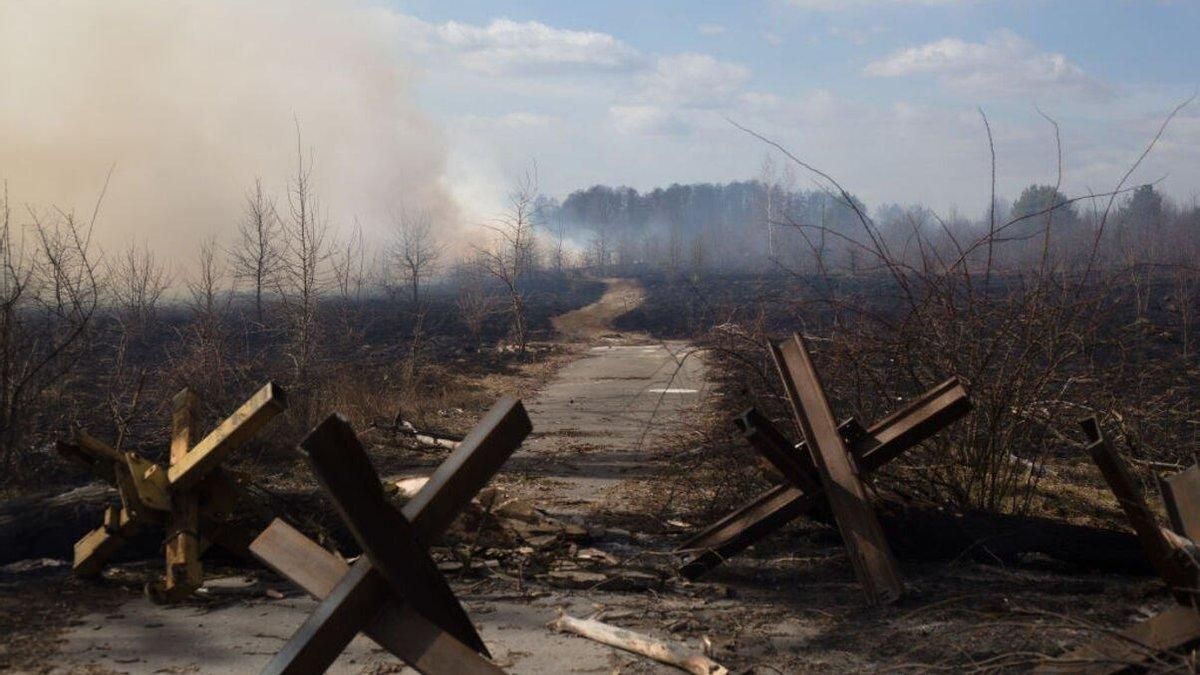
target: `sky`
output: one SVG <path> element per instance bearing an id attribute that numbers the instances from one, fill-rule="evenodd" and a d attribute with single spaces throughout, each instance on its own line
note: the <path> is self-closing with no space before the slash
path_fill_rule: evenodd
<path id="1" fill-rule="evenodd" d="M 988 204 L 990 173 L 988 141 L 980 110 L 988 115 L 995 141 L 998 191 L 1013 197 L 1029 183 L 1055 183 L 1058 168 L 1054 128 L 1042 113 L 1059 123 L 1063 152 L 1063 190 L 1072 195 L 1112 189 L 1174 107 L 1194 94 L 1200 81 L 1200 1 L 1107 0 L 763 0 L 742 3 L 685 1 L 531 2 L 396 0 L 380 7 L 395 22 L 405 55 L 416 68 L 413 90 L 418 107 L 442 127 L 448 146 L 447 183 L 462 203 L 491 204 L 503 195 L 504 184 L 529 161 L 536 161 L 542 191 L 559 197 L 596 182 L 645 189 L 679 182 L 740 180 L 759 176 L 769 147 L 730 124 L 731 120 L 777 141 L 802 160 L 826 170 L 869 204 L 922 202 L 936 209 L 976 215 Z M 1189 203 L 1200 194 L 1200 102 L 1182 111 L 1132 181 L 1158 182 L 1176 200 Z M 815 187 L 809 175 L 799 172 L 797 187 Z"/>
<path id="2" fill-rule="evenodd" d="M 975 218 L 987 208 L 991 179 L 984 111 L 994 135 L 998 194 L 1014 199 L 1025 185 L 1057 181 L 1054 119 L 1062 135 L 1064 192 L 1072 196 L 1112 190 L 1174 107 L 1195 94 L 1200 80 L 1200 0 L 749 0 L 745 2 L 501 0 L 0 0 L 0 179 L 22 223 L 58 210 L 88 215 L 103 191 L 97 238 L 107 252 L 145 244 L 183 267 L 206 238 L 228 245 L 256 180 L 284 211 L 298 155 L 304 155 L 330 226 L 343 237 L 356 224 L 376 243 L 394 237 L 397 213 L 431 212 L 446 238 L 468 246 L 501 210 L 516 176 L 536 162 L 540 191 L 558 198 L 598 183 L 647 190 L 676 183 L 746 180 L 760 177 L 768 157 L 780 168 L 779 154 L 734 124 L 775 140 L 795 156 L 828 172 L 870 206 L 921 204 Z M 1177 202 L 1190 203 L 1200 195 L 1200 105 L 1199 101 L 1181 111 L 1131 181 L 1156 183 Z M 811 174 L 796 170 L 795 188 L 816 188 Z"/>

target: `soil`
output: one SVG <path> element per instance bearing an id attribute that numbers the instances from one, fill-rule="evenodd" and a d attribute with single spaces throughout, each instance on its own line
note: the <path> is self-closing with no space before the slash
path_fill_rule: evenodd
<path id="1" fill-rule="evenodd" d="M 682 341 L 656 341 L 643 334 L 614 328 L 612 320 L 639 305 L 643 294 L 636 281 L 606 280 L 607 290 L 597 303 L 554 319 L 569 357 L 525 400 L 536 430 L 494 482 L 509 495 L 530 501 L 548 517 L 579 526 L 584 536 L 548 550 L 513 556 L 486 549 L 478 553 L 503 560 L 446 573 L 500 666 L 514 673 L 607 673 L 678 672 L 646 659 L 545 628 L 561 609 L 579 617 L 598 613 L 606 622 L 701 649 L 734 672 L 760 673 L 905 670 L 1026 670 L 1040 659 L 1106 631 L 1149 616 L 1171 602 L 1154 579 L 1088 573 L 1033 559 L 1014 566 L 986 566 L 968 561 L 928 563 L 900 561 L 909 592 L 898 604 L 868 609 L 837 538 L 826 526 L 806 521 L 793 524 L 694 583 L 673 575 L 672 547 L 703 523 L 662 506 L 703 415 L 722 408 L 720 394 L 706 385 L 704 362 Z M 174 607 L 155 606 L 140 596 L 140 579 L 158 572 L 158 560 L 115 567 L 97 584 L 71 580 L 68 565 L 50 562 L 29 572 L 9 566 L 0 576 L 0 668 L 23 672 L 138 673 L 190 672 L 239 673 L 259 671 L 317 604 L 285 582 L 257 568 L 209 566 L 205 593 Z M 330 673 L 411 672 L 365 637 L 357 637 Z M 389 479 L 427 474 L 435 459 L 383 463 Z M 598 569 L 585 561 L 599 556 L 612 561 Z"/>

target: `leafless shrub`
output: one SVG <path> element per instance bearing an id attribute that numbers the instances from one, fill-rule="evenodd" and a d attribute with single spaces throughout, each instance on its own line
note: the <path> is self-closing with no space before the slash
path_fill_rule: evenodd
<path id="1" fill-rule="evenodd" d="M 6 184 L 0 208 L 0 465 L 10 470 L 16 462 L 15 453 L 30 430 L 45 426 L 51 407 L 42 405 L 48 398 L 57 396 L 66 378 L 87 353 L 103 289 L 98 272 L 99 261 L 91 244 L 91 233 L 104 193 L 87 225 L 78 223 L 73 214 L 57 211 L 46 217 L 30 210 L 28 227 L 19 229 L 13 222 Z"/>
<path id="2" fill-rule="evenodd" d="M 474 345 L 479 347 L 486 322 L 497 310 L 498 300 L 489 288 L 485 277 L 486 273 L 478 262 L 470 262 L 459 266 L 456 305 L 460 315 L 470 334 Z"/>
<path id="3" fill-rule="evenodd" d="M 172 278 L 166 268 L 146 246 L 138 247 L 131 243 L 121 254 L 110 263 L 108 271 L 114 301 L 118 316 L 128 334 L 137 335 L 156 318 L 160 300 L 171 284 Z"/>
<path id="4" fill-rule="evenodd" d="M 779 262 L 803 290 L 791 312 L 810 321 L 803 329 L 813 335 L 819 361 L 834 395 L 867 422 L 896 407 L 898 402 L 953 374 L 967 382 L 976 410 L 950 433 L 938 436 L 929 446 L 937 451 L 923 455 L 926 462 L 905 473 L 912 487 L 965 506 L 1018 511 L 1029 508 L 1046 456 L 1071 444 L 1069 425 L 1079 414 L 1113 402 L 1095 382 L 1114 373 L 1097 371 L 1097 353 L 1111 347 L 1111 326 L 1114 319 L 1111 284 L 1114 271 L 1097 268 L 1098 250 L 1116 196 L 1129 192 L 1125 184 L 1132 169 L 1107 193 L 1072 199 L 1051 199 L 1043 208 L 1017 215 L 967 240 L 959 239 L 961 230 L 934 215 L 935 227 L 911 219 L 907 237 L 887 236 L 836 179 L 752 131 L 742 129 L 775 147 L 796 165 L 814 174 L 840 202 L 855 212 L 860 226 L 858 234 L 836 231 L 817 223 L 781 218 L 779 225 L 799 233 L 810 249 L 817 273 L 807 274 Z M 1057 215 L 1076 201 L 1106 200 L 1082 255 L 1059 255 L 1052 232 Z M 753 366 L 751 398 L 784 418 L 781 393 L 758 345 L 737 357 Z M 858 255 L 861 267 L 848 274 L 826 254 L 823 237 L 833 238 Z M 1026 251 L 1031 238 L 1039 243 L 1033 256 L 1004 254 L 1014 245 Z M 1028 220 L 1038 224 L 1032 231 L 1013 236 Z"/>
<path id="5" fill-rule="evenodd" d="M 179 352 L 168 347 L 173 378 L 178 387 L 189 387 L 210 405 L 219 406 L 231 401 L 231 393 L 237 389 L 234 355 L 230 351 L 229 338 L 226 323 L 232 299 L 232 293 L 226 271 L 216 255 L 218 247 L 214 238 L 202 242 L 197 258 L 194 277 L 187 282 L 191 320 L 178 334 Z"/>

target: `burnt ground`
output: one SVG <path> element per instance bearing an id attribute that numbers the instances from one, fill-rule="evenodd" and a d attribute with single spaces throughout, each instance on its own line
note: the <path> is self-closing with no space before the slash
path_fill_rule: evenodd
<path id="1" fill-rule="evenodd" d="M 700 648 L 707 641 L 712 657 L 736 672 L 1027 670 L 1044 656 L 1153 614 L 1170 602 L 1154 579 L 1074 569 L 1036 556 L 1015 563 L 983 565 L 970 557 L 932 562 L 900 561 L 910 593 L 900 602 L 884 608 L 866 608 L 836 535 L 824 524 L 796 523 L 693 584 L 673 576 L 671 548 L 705 520 L 698 512 L 664 496 L 685 489 L 679 466 L 709 414 L 726 415 L 719 392 L 706 387 L 703 362 L 682 342 L 663 342 L 612 327 L 611 319 L 640 303 L 637 284 L 610 280 L 608 294 L 588 310 L 561 316 L 556 326 L 570 337 L 570 357 L 526 400 L 536 431 L 495 482 L 510 496 L 523 499 L 570 530 L 568 534 L 495 542 L 473 541 L 467 561 L 455 543 L 435 552 L 499 663 L 513 672 L 674 672 L 646 660 L 577 637 L 553 634 L 543 626 L 562 608 L 578 616 L 597 612 L 608 622 Z M 254 672 L 316 605 L 280 579 L 252 566 L 209 566 L 209 587 L 204 595 L 175 608 L 157 607 L 140 597 L 141 580 L 157 571 L 159 562 L 120 565 L 99 584 L 73 581 L 62 563 L 0 573 L 0 662 L 15 670 L 39 672 Z M 335 672 L 401 672 L 399 663 L 360 636 L 338 662 Z M 381 471 L 391 479 L 426 474 L 442 455 L 397 454 L 374 446 Z"/>

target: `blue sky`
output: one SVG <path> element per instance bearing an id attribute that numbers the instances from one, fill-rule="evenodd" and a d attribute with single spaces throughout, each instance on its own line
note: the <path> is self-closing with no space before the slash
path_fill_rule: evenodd
<path id="1" fill-rule="evenodd" d="M 728 117 L 778 140 L 801 157 L 828 170 L 871 203 L 923 201 L 940 210 L 955 208 L 974 214 L 986 206 L 988 174 L 986 139 L 977 108 L 987 111 L 996 137 L 1000 191 L 1011 195 L 1030 182 L 1054 182 L 1053 128 L 1036 112 L 1039 107 L 1061 124 L 1065 155 L 1065 186 L 1070 193 L 1111 189 L 1171 108 L 1194 93 L 1200 78 L 1200 2 L 913 0 L 765 0 L 758 2 L 439 2 L 416 0 L 385 5 L 400 27 L 405 56 L 415 67 L 417 104 L 445 132 L 450 154 L 448 181 L 465 201 L 495 200 L 507 177 L 528 159 L 537 159 L 543 190 L 557 195 L 598 181 L 644 188 L 676 182 L 730 180 L 758 176 L 767 148 L 728 124 Z M 1135 179 L 1158 180 L 1173 198 L 1189 201 L 1200 192 L 1200 103 L 1183 112 Z M 806 176 L 796 175 L 798 186 L 811 186 Z"/>
<path id="2" fill-rule="evenodd" d="M 745 180 L 762 176 L 768 147 L 730 125 L 729 119 L 762 133 L 834 176 L 869 205 L 920 203 L 974 218 L 986 211 L 990 184 L 988 145 L 978 108 L 986 110 L 995 136 L 998 192 L 1012 198 L 1029 184 L 1056 180 L 1054 133 L 1038 108 L 1060 122 L 1064 154 L 1063 189 L 1072 196 L 1112 190 L 1173 107 L 1195 93 L 1200 80 L 1200 0 L 761 0 L 738 3 L 648 1 L 222 0 L 147 2 L 143 0 L 0 0 L 0 179 L 7 182 L 15 203 L 90 212 L 111 170 L 100 235 L 110 248 L 136 241 L 189 258 L 202 237 L 224 237 L 242 216 L 244 192 L 260 178 L 269 193 L 284 198 L 293 169 L 296 125 L 300 126 L 330 223 L 341 233 L 358 224 L 377 241 L 387 240 L 397 213 L 414 208 L 437 214 L 452 235 L 468 241 L 502 208 L 515 175 L 536 160 L 542 192 L 557 196 L 598 183 L 647 189 L 682 182 Z M 1181 112 L 1132 182 L 1157 182 L 1177 202 L 1200 200 L 1200 107 L 1200 101 Z M 815 188 L 812 177 L 798 170 L 787 176 L 775 155 L 775 177 L 798 188 Z"/>

